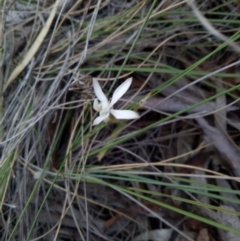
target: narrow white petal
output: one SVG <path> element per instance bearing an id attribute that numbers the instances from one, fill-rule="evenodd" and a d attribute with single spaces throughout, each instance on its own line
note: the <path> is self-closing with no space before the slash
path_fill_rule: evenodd
<path id="1" fill-rule="evenodd" d="M 93 87 L 95 94 L 100 101 L 102 102 L 106 102 L 108 101 L 106 95 L 104 94 L 98 81 L 96 78 L 93 78 Z"/>
<path id="2" fill-rule="evenodd" d="M 130 110 L 117 110 L 111 109 L 110 112 L 116 119 L 136 119 L 140 117 L 138 113 L 134 111 Z"/>
<path id="3" fill-rule="evenodd" d="M 124 82 L 114 91 L 110 105 L 111 108 L 126 92 L 129 88 L 132 82 L 132 78 L 129 78 Z"/>
<path id="4" fill-rule="evenodd" d="M 109 117 L 109 113 L 106 114 L 101 116 L 99 116 L 94 120 L 93 125 L 97 125 L 101 123 L 101 122 Z"/>
<path id="5" fill-rule="evenodd" d="M 93 105 L 93 109 L 96 111 L 99 111 L 99 105 L 98 107 L 99 104 L 97 99 L 94 99 Z"/>

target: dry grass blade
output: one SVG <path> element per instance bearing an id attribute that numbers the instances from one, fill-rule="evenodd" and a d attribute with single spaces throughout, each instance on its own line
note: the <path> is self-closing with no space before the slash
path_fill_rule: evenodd
<path id="1" fill-rule="evenodd" d="M 4 11 L 0 11 L 0 120 L 2 120 L 4 114 L 3 107 L 3 88 L 4 84 L 3 77 L 4 76 L 3 73 L 3 51 L 4 33 L 4 26 L 5 20 L 4 15 Z M 1 1 L 0 5 L 0 9 L 4 9 L 6 3 L 5 1 Z M 0 126 L 0 143 L 2 140 L 2 126 Z"/>
<path id="2" fill-rule="evenodd" d="M 200 12 L 195 4 L 195 0 L 188 0 L 188 3 L 192 9 L 195 14 L 195 15 L 202 24 L 209 32 L 210 33 L 223 41 L 228 43 L 233 49 L 239 53 L 240 53 L 240 47 L 230 39 L 228 38 L 212 26 L 212 24 L 208 21 L 206 17 L 205 18 L 201 12 Z"/>
<path id="3" fill-rule="evenodd" d="M 31 47 L 26 54 L 22 61 L 14 70 L 8 79 L 4 86 L 3 91 L 4 93 L 8 87 L 23 70 L 29 63 L 36 53 L 44 40 L 44 39 L 47 34 L 55 16 L 57 11 L 58 6 L 61 0 L 56 0 L 56 1 L 53 6 L 50 14 L 40 33 L 39 34 Z"/>

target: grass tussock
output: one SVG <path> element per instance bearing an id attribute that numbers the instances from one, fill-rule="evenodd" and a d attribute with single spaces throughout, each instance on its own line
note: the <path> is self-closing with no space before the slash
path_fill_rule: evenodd
<path id="1" fill-rule="evenodd" d="M 0 202 L 1 206 L 0 221 L 0 240 L 167 240 L 239 240 L 240 216 L 239 185 L 240 168 L 239 153 L 239 68 L 239 1 L 147 1 L 141 0 L 121 1 L 70 1 L 56 1 L 1 2 L 0 22 L 1 66 L 0 72 L 1 94 L 0 103 L 1 123 Z M 98 79 L 105 93 L 110 97 L 115 89 L 128 77 L 134 77 L 129 90 L 114 107 L 118 109 L 129 109 L 137 111 L 141 117 L 136 120 L 117 120 L 113 118 L 96 126 L 91 125 L 98 114 L 93 110 L 94 91 L 92 84 L 93 77 Z"/>

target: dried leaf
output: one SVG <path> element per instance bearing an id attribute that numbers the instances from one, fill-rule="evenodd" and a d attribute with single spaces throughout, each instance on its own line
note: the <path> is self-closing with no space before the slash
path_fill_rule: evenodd
<path id="1" fill-rule="evenodd" d="M 220 223 L 237 229 L 240 229 L 240 220 L 238 216 L 237 215 L 233 215 L 229 213 L 218 211 L 218 213 L 217 218 Z M 240 237 L 233 233 L 224 231 L 220 229 L 217 231 L 219 231 L 220 237 L 221 237 L 223 241 L 240 241 Z M 233 208 L 229 206 L 223 205 L 219 207 L 223 209 L 227 209 L 231 211 L 235 211 L 234 208 Z"/>
<path id="2" fill-rule="evenodd" d="M 201 127 L 206 136 L 212 141 L 219 152 L 225 156 L 235 175 L 239 177 L 240 175 L 240 152 L 232 143 L 225 134 L 221 130 L 209 125 L 207 121 L 203 118 L 197 118 L 196 120 Z"/>
<path id="3" fill-rule="evenodd" d="M 156 112 L 168 112 L 172 113 L 173 112 L 177 112 L 183 110 L 200 101 L 202 100 L 200 98 L 196 99 L 196 98 L 189 103 L 188 103 L 181 99 L 176 97 L 169 98 L 169 99 L 157 97 L 151 97 L 153 98 L 148 98 L 141 102 L 140 103 L 141 107 L 144 108 L 150 109 Z M 217 109 L 216 104 L 215 102 L 208 102 L 189 111 L 189 113 L 202 113 L 206 114 L 216 110 Z M 144 96 L 139 96 L 138 94 L 138 96 L 132 99 L 132 96 L 124 96 L 124 102 L 129 102 L 130 98 L 134 101 L 138 101 L 140 99 L 144 99 Z M 226 111 L 231 111 L 239 109 L 238 107 L 234 106 L 228 106 L 230 107 L 226 107 Z M 120 106 L 117 103 L 116 107 Z"/>
<path id="4" fill-rule="evenodd" d="M 229 189 L 230 191 L 232 188 L 230 184 L 227 180 L 223 179 L 217 179 L 215 180 L 218 186 Z M 236 210 L 239 212 L 240 212 L 240 206 L 238 204 L 234 203 L 227 202 L 226 200 L 222 200 L 222 202 L 226 205 L 231 206 Z M 236 194 L 223 192 L 222 191 L 221 196 L 233 199 L 234 200 L 238 200 L 238 198 Z"/>
<path id="5" fill-rule="evenodd" d="M 208 231 L 205 227 L 204 229 L 201 229 L 197 238 L 196 241 L 210 241 L 210 239 Z"/>

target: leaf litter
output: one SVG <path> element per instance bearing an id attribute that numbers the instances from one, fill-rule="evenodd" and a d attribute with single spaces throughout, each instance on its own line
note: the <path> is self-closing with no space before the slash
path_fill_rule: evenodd
<path id="1" fill-rule="evenodd" d="M 1 199 L 0 240 L 183 240 L 240 240 L 239 225 L 239 118 L 238 43 L 235 37 L 239 23 L 239 5 L 237 1 L 221 1 L 216 5 L 215 1 L 176 2 L 140 1 L 66 1 L 34 1 L 3 5 L 5 11 L 0 13 L 5 29 L 0 28 L 3 47 L 1 51 L 1 125 Z M 128 121 L 119 120 L 94 127 L 93 122 L 96 115 L 92 108 L 94 97 L 92 78 L 97 78 L 104 92 L 112 97 L 112 84 L 115 90 L 125 80 L 133 76 L 133 84 L 114 108 L 138 111 L 140 119 Z M 155 4 L 145 27 L 132 51 L 131 55 L 127 56 L 140 28 L 151 8 Z M 128 59 L 119 76 L 119 80 L 114 81 L 126 57 Z M 229 45 L 216 51 L 230 37 Z M 97 158 L 101 153 L 101 163 Z"/>

